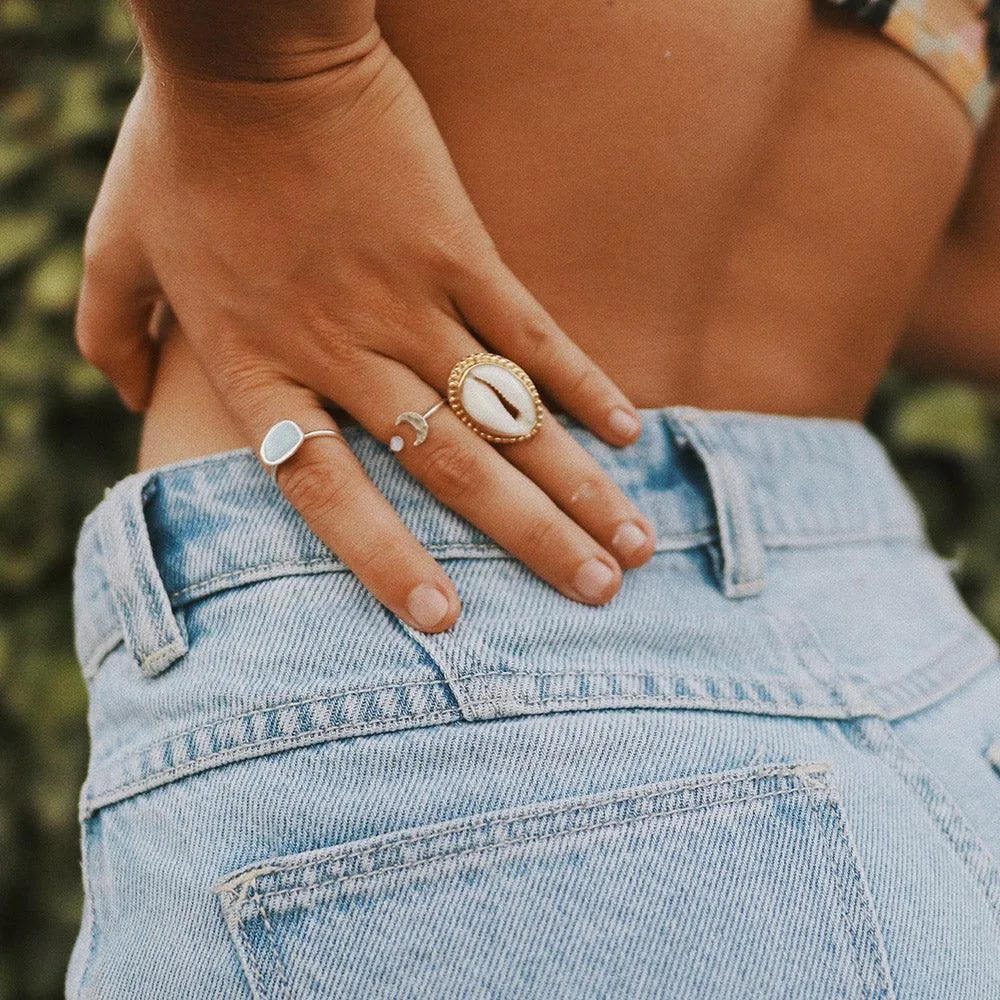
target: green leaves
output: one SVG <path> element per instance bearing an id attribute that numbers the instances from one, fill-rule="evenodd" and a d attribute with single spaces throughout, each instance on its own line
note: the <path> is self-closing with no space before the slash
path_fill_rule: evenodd
<path id="1" fill-rule="evenodd" d="M 42 253 L 46 247 L 55 227 L 55 221 L 50 214 L 41 210 L 13 211 L 0 216 L 0 272 L 6 271 L 23 262 L 28 261 Z"/>
<path id="2" fill-rule="evenodd" d="M 890 432 L 893 443 L 900 449 L 913 450 L 923 449 L 942 453 L 973 462 L 983 458 L 988 452 L 995 429 L 990 422 L 990 405 L 982 392 L 964 384 L 934 384 L 911 391 L 898 400 Z"/>
<path id="3" fill-rule="evenodd" d="M 74 543 L 84 516 L 99 501 L 103 488 L 132 469 L 137 427 L 101 375 L 79 358 L 73 342 L 73 313 L 80 276 L 83 230 L 127 100 L 138 77 L 140 63 L 124 7 L 101 0 L 0 0 L 0 859 L 0 1000 L 62 997 L 62 979 L 80 919 L 81 896 L 76 801 L 87 763 L 86 692 L 72 647 L 70 589 Z"/>
<path id="4" fill-rule="evenodd" d="M 869 426 L 879 435 L 924 511 L 930 536 L 939 552 L 960 557 L 955 579 L 972 610 L 1000 636 L 1000 398 L 996 393 L 959 382 L 913 378 L 894 371 L 883 380 L 868 419 Z"/>
<path id="5" fill-rule="evenodd" d="M 29 309 L 37 313 L 56 316 L 68 314 L 74 308 L 82 271 L 82 255 L 79 247 L 75 241 L 56 248 L 38 263 L 29 278 L 26 288 L 26 303 Z"/>

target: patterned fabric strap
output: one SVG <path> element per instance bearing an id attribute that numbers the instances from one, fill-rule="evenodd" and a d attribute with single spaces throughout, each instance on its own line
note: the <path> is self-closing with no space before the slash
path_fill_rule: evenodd
<path id="1" fill-rule="evenodd" d="M 827 0 L 846 8 L 861 21 L 879 28 L 884 34 L 925 64 L 962 102 L 974 126 L 979 130 L 985 124 L 1000 74 L 1000 0 Z"/>

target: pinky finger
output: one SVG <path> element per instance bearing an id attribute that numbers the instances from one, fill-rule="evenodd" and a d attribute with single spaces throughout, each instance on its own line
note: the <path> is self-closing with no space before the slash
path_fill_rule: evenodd
<path id="1" fill-rule="evenodd" d="M 134 412 L 142 412 L 148 403 L 152 385 L 156 348 L 150 334 L 150 326 L 157 300 L 151 292 L 126 272 L 104 265 L 89 264 L 85 269 L 77 302 L 75 322 L 75 338 L 81 354 L 108 377 L 126 406 Z"/>

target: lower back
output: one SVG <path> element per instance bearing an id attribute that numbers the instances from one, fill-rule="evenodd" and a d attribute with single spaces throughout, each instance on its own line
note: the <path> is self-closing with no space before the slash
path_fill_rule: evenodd
<path id="1" fill-rule="evenodd" d="M 974 134 L 958 100 L 915 58 L 821 0 L 816 8 L 774 0 L 748 6 L 715 0 L 697 5 L 636 2 L 467 4 L 452 0 L 389 0 L 376 11 L 382 32 L 424 93 L 473 202 L 506 263 L 562 326 L 642 408 L 676 404 L 804 415 L 860 417 L 893 351 L 925 269 L 947 225 L 972 159 Z M 209 387 L 180 331 L 166 343 L 144 432 L 141 468 L 247 444 Z"/>

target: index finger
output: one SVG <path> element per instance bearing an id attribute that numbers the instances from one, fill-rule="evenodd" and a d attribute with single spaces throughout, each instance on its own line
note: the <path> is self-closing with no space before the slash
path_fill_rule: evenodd
<path id="1" fill-rule="evenodd" d="M 452 626 L 460 614 L 461 604 L 453 583 L 439 564 L 408 529 L 384 495 L 377 488 L 340 432 L 335 436 L 321 436 L 302 441 L 293 454 L 274 469 L 277 484 L 314 533 L 352 571 L 375 598 L 418 630 L 437 633 Z M 270 429 L 283 420 L 293 420 L 303 432 L 339 429 L 313 391 L 277 378 L 257 391 L 225 394 L 228 400 L 239 400 L 237 416 L 259 447 Z"/>

